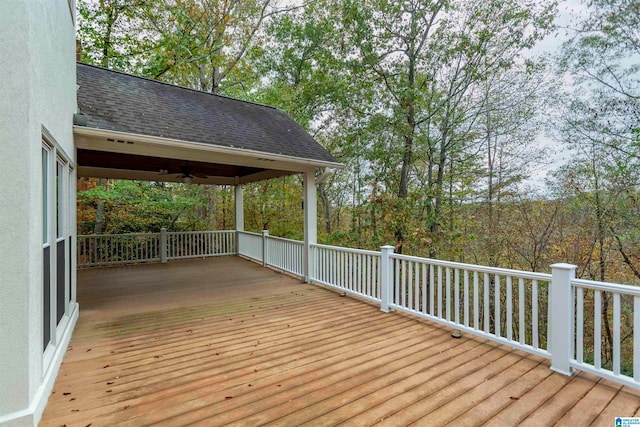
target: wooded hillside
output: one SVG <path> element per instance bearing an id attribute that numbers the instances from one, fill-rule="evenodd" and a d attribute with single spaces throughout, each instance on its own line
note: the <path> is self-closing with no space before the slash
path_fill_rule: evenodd
<path id="1" fill-rule="evenodd" d="M 402 253 L 545 272 L 553 261 L 578 264 L 578 277 L 640 284 L 640 196 L 638 178 L 640 141 L 640 7 L 631 0 L 592 0 L 570 28 L 558 28 L 554 20 L 560 6 L 553 1 L 409 0 L 319 0 L 306 3 L 265 0 L 159 0 L 80 0 L 79 37 L 82 41 L 84 61 L 185 86 L 272 105 L 287 111 L 346 166 L 319 185 L 320 240 L 332 244 L 372 249 L 393 242 Z M 225 187 L 101 180 L 80 182 L 79 233 L 188 229 L 233 228 L 233 190 Z M 251 184 L 245 191 L 245 217 L 248 230 L 269 229 L 274 236 L 302 237 L 302 179 L 295 176 Z M 556 31 L 569 36 L 555 55 L 535 56 L 530 49 Z"/>

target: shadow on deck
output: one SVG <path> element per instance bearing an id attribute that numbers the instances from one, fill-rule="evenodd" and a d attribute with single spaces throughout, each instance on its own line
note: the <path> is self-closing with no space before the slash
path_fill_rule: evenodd
<path id="1" fill-rule="evenodd" d="M 238 425 L 370 425 L 380 422 L 387 425 L 514 425 L 523 422 L 530 425 L 614 425 L 615 416 L 640 416 L 640 392 L 583 374 L 569 378 L 552 372 L 543 359 L 482 340 L 450 338 L 450 330 L 404 315 L 383 313 L 376 307 L 288 277 L 235 256 L 116 268 L 84 270 L 78 273 L 78 299 L 81 308 L 79 321 L 40 425 L 94 426 L 163 424 Z"/>

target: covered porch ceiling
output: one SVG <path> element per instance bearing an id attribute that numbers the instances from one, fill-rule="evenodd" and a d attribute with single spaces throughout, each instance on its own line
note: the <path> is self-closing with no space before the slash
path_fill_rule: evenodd
<path id="1" fill-rule="evenodd" d="M 74 138 L 76 143 L 78 164 L 78 176 L 119 179 L 235 185 L 293 174 L 313 171 L 317 168 L 338 168 L 343 166 L 289 116 L 281 110 L 262 105 L 193 90 L 89 65 L 78 63 L 77 68 L 79 114 L 74 117 Z"/>

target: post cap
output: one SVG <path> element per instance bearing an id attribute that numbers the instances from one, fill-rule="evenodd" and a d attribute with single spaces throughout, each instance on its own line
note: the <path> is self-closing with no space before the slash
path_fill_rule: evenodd
<path id="1" fill-rule="evenodd" d="M 578 267 L 576 265 L 565 263 L 556 263 L 549 266 L 553 269 L 570 270 L 574 270 Z"/>

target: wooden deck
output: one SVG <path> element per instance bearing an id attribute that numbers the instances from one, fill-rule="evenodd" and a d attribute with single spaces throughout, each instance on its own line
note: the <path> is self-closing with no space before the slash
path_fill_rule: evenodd
<path id="1" fill-rule="evenodd" d="M 581 374 L 570 378 L 551 372 L 544 360 L 505 347 L 466 337 L 453 340 L 449 330 L 404 315 L 382 313 L 377 307 L 301 282 L 235 256 L 118 268 L 79 271 L 80 318 L 41 423 L 45 426 L 182 425 L 345 425 L 484 425 L 614 425 L 614 416 L 640 416 L 640 392 Z"/>

